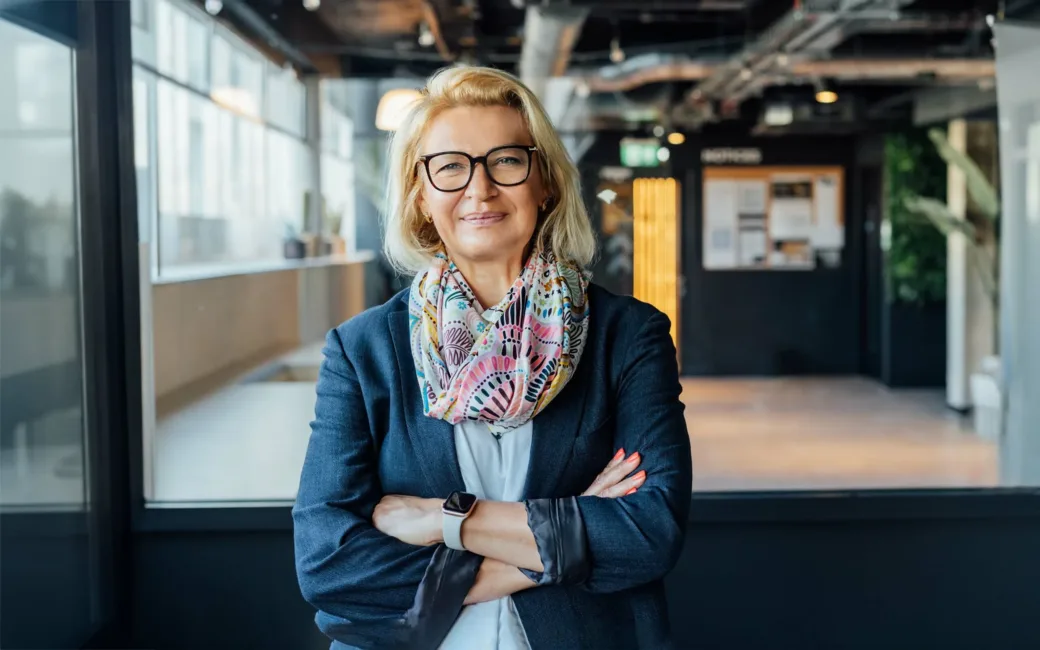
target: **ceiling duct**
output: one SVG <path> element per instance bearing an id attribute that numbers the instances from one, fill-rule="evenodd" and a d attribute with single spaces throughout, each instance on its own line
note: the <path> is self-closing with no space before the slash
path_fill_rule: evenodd
<path id="1" fill-rule="evenodd" d="M 930 75 L 936 82 L 972 82 L 994 75 L 993 60 L 977 58 L 916 58 L 863 60 L 859 59 L 835 60 L 830 58 L 832 50 L 853 35 L 864 33 L 937 32 L 977 27 L 979 16 L 957 15 L 902 14 L 899 8 L 911 4 L 910 0 L 812 0 L 799 3 L 740 51 L 726 60 L 715 62 L 679 57 L 646 57 L 626 62 L 624 66 L 609 66 L 582 78 L 590 92 L 626 91 L 644 84 L 672 81 L 699 82 L 676 109 L 673 119 L 691 126 L 716 118 L 715 102 L 732 112 L 744 99 L 758 93 L 767 86 L 809 82 L 822 78 L 841 80 L 910 80 Z"/>
<path id="2" fill-rule="evenodd" d="M 545 5 L 547 6 L 528 6 L 525 10 L 525 18 L 523 32 L 523 42 L 519 65 L 520 79 L 540 97 L 545 98 L 547 79 L 561 76 L 565 73 L 574 46 L 580 34 L 584 22 L 588 14 L 588 9 L 570 6 Z"/>
<path id="3" fill-rule="evenodd" d="M 786 77 L 794 79 L 807 79 L 822 77 L 838 80 L 908 80 L 927 75 L 933 76 L 937 82 L 948 81 L 966 83 L 992 77 L 996 73 L 993 59 L 958 58 L 950 59 L 913 58 L 887 59 L 861 59 L 851 58 L 800 62 L 788 65 Z M 714 66 L 701 60 L 696 61 L 684 58 L 674 58 L 665 63 L 656 63 L 623 76 L 600 74 L 580 78 L 591 92 L 618 92 L 629 91 L 646 84 L 673 81 L 695 81 L 709 78 L 715 70 Z"/>
<path id="4" fill-rule="evenodd" d="M 723 101 L 733 107 L 772 82 L 771 74 L 788 75 L 791 64 L 826 57 L 841 40 L 824 40 L 847 20 L 868 11 L 882 9 L 888 18 L 898 19 L 898 7 L 908 4 L 909 0 L 817 0 L 813 2 L 798 3 L 767 30 L 719 68 L 693 90 L 687 99 L 694 103 L 713 100 Z"/>

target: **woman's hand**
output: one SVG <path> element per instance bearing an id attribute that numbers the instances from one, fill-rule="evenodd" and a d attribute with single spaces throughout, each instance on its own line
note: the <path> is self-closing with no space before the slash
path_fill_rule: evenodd
<path id="1" fill-rule="evenodd" d="M 637 452 L 626 458 L 624 449 L 621 449 L 585 492 L 580 496 L 599 496 L 605 498 L 616 498 L 633 494 L 645 481 L 647 472 L 643 471 L 631 474 L 641 463 L 641 455 Z"/>
<path id="2" fill-rule="evenodd" d="M 465 599 L 464 605 L 469 605 L 496 600 L 535 587 L 535 583 L 521 572 L 517 567 L 486 557 L 482 562 L 475 582 Z"/>
<path id="3" fill-rule="evenodd" d="M 442 527 L 443 525 L 442 500 L 393 495 L 383 497 L 373 512 L 372 521 L 376 529 L 405 543 L 420 546 L 428 546 L 442 542 Z"/>

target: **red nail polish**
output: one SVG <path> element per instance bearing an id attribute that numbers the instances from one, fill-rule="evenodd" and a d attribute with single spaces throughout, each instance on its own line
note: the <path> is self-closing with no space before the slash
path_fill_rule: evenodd
<path id="1" fill-rule="evenodd" d="M 637 488 L 634 487 L 628 491 L 625 495 L 626 496 L 633 494 L 637 491 Z"/>
<path id="2" fill-rule="evenodd" d="M 641 483 L 646 480 L 646 474 L 645 470 L 642 470 L 636 474 L 634 478 L 635 478 L 635 480 Z"/>
<path id="3" fill-rule="evenodd" d="M 620 449 L 616 454 L 613 460 L 616 461 L 621 459 L 624 455 L 624 450 Z"/>
<path id="4" fill-rule="evenodd" d="M 633 454 L 628 458 L 627 462 L 632 463 L 636 463 L 637 465 L 640 459 L 640 456 L 638 452 L 637 452 Z"/>

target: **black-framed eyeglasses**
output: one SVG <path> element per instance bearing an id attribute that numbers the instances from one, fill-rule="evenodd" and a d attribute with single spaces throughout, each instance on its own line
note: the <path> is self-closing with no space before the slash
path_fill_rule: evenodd
<path id="1" fill-rule="evenodd" d="M 532 154 L 537 151 L 537 147 L 511 144 L 493 148 L 483 156 L 471 156 L 464 152 L 453 151 L 441 152 L 420 156 L 432 185 L 439 191 L 452 192 L 462 190 L 471 182 L 476 164 L 483 164 L 490 180 L 499 186 L 515 186 L 524 183 L 530 175 Z"/>

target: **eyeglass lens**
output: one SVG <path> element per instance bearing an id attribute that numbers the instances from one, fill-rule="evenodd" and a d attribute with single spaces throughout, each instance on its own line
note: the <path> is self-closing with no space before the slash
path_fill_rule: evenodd
<path id="1" fill-rule="evenodd" d="M 456 191 L 468 184 L 472 173 L 472 161 L 465 155 L 454 153 L 443 153 L 431 157 L 428 161 L 428 169 L 433 186 L 442 191 Z M 525 181 L 530 171 L 530 152 L 523 148 L 502 148 L 489 153 L 487 161 L 487 169 L 492 181 L 500 185 L 516 185 Z"/>

